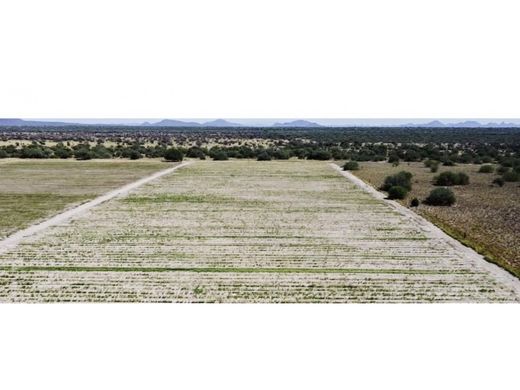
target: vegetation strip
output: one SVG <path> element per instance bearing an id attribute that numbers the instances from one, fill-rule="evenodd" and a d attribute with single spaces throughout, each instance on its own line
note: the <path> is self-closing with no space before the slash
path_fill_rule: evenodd
<path id="1" fill-rule="evenodd" d="M 220 268 L 196 268 L 192 267 L 188 268 L 178 267 L 173 268 L 169 267 L 80 267 L 58 266 L 32 266 L 10 267 L 1 266 L 0 271 L 25 272 L 44 272 L 53 271 L 76 272 L 179 272 L 214 273 L 324 273 L 387 274 L 423 274 L 427 275 L 434 274 L 470 274 L 471 272 L 463 270 L 417 270 L 395 269 L 344 269 L 338 268 L 334 269 L 320 268 Z"/>

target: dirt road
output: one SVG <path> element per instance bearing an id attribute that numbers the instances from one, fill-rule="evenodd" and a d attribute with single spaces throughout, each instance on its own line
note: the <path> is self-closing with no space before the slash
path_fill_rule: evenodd
<path id="1" fill-rule="evenodd" d="M 0 253 L 4 253 L 18 245 L 20 241 L 41 231 L 49 227 L 62 224 L 73 218 L 83 214 L 92 208 L 98 205 L 116 197 L 126 195 L 131 191 L 149 182 L 159 178 L 191 163 L 185 162 L 175 166 L 155 173 L 100 196 L 92 200 L 67 210 L 44 221 L 30 226 L 22 230 L 20 230 L 0 241 Z"/>

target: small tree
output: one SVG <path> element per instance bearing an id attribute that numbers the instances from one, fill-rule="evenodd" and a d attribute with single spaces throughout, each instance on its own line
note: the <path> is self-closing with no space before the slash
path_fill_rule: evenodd
<path id="1" fill-rule="evenodd" d="M 218 151 L 213 154 L 213 160 L 218 161 L 222 161 L 227 160 L 229 159 L 227 153 L 223 151 Z"/>
<path id="2" fill-rule="evenodd" d="M 257 161 L 269 161 L 271 160 L 271 156 L 266 151 L 262 151 L 264 152 L 259 153 L 257 157 Z"/>
<path id="3" fill-rule="evenodd" d="M 492 184 L 494 184 L 500 187 L 503 187 L 505 183 L 505 181 L 502 177 L 498 177 L 493 180 Z"/>
<path id="4" fill-rule="evenodd" d="M 520 174 L 515 171 L 508 171 L 502 175 L 503 180 L 506 182 L 516 182 L 520 181 Z"/>
<path id="5" fill-rule="evenodd" d="M 179 150 L 175 148 L 170 148 L 165 151 L 164 156 L 165 160 L 171 162 L 178 162 L 183 160 L 183 153 Z"/>
<path id="6" fill-rule="evenodd" d="M 438 206 L 450 206 L 454 204 L 456 200 L 454 193 L 450 189 L 446 188 L 438 188 L 433 190 L 432 190 L 428 197 L 426 198 L 425 203 L 429 205 Z"/>
<path id="7" fill-rule="evenodd" d="M 439 186 L 465 185 L 469 184 L 469 176 L 462 172 L 456 173 L 450 171 L 446 171 L 435 177 L 432 184 Z"/>
<path id="8" fill-rule="evenodd" d="M 354 170 L 359 170 L 359 165 L 357 161 L 347 161 L 343 166 L 343 170 L 351 171 Z"/>
<path id="9" fill-rule="evenodd" d="M 478 172 L 481 173 L 492 173 L 494 172 L 494 168 L 493 166 L 489 164 L 481 165 Z"/>
<path id="10" fill-rule="evenodd" d="M 394 186 L 399 186 L 411 191 L 411 179 L 413 175 L 410 172 L 402 171 L 394 175 L 387 176 L 383 185 L 381 188 L 384 191 L 389 191 L 390 188 Z"/>
<path id="11" fill-rule="evenodd" d="M 393 186 L 389 188 L 388 193 L 388 199 L 404 199 L 409 191 L 405 188 L 400 186 Z"/>

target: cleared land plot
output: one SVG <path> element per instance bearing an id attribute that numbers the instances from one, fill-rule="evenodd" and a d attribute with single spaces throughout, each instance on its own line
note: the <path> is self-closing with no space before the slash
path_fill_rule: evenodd
<path id="1" fill-rule="evenodd" d="M 271 162 L 241 161 L 199 161 L 137 189 L 128 196 L 105 203 L 67 224 L 55 227 L 25 241 L 15 249 L 0 256 L 0 300 L 34 302 L 74 301 L 173 302 L 430 302 L 434 301 L 511 302 L 520 300 L 517 292 L 478 263 L 470 261 L 446 241 L 437 237 L 412 219 L 359 189 L 324 162 L 297 161 Z"/>
<path id="2" fill-rule="evenodd" d="M 104 193 L 157 171 L 168 167 L 168 165 L 154 160 L 141 160 L 137 161 L 113 160 L 80 161 L 70 160 L 26 160 L 10 159 L 1 161 L 0 168 L 0 221 L 0 238 L 4 237 L 15 231 L 23 228 L 57 213 L 64 209 L 86 201 Z"/>
<path id="3" fill-rule="evenodd" d="M 402 163 L 398 168 L 386 163 L 368 163 L 360 164 L 361 169 L 352 173 L 377 188 L 382 184 L 386 176 L 405 170 L 410 172 L 414 175 L 412 181 L 412 191 L 402 203 L 408 205 L 411 199 L 416 197 L 422 200 L 426 198 L 432 189 L 436 188 L 432 183 L 433 177 L 444 171 L 463 172 L 470 177 L 470 185 L 450 187 L 456 195 L 457 203 L 451 207 L 436 207 L 422 204 L 415 210 L 420 214 L 435 223 L 458 239 L 464 242 L 520 277 L 520 183 L 506 183 L 503 187 L 491 186 L 492 180 L 498 176 L 494 174 L 478 173 L 479 165 L 469 164 L 465 165 L 461 164 L 453 167 L 439 167 L 439 172 L 433 173 L 421 163 Z"/>

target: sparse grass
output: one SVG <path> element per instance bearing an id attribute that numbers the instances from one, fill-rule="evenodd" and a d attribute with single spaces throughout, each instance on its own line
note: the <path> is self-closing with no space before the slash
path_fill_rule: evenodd
<path id="1" fill-rule="evenodd" d="M 121 186 L 161 169 L 165 169 L 168 165 L 155 160 L 141 160 L 137 161 L 119 160 L 104 160 L 86 161 L 64 160 L 26 160 L 10 159 L 3 162 L 0 166 L 0 238 L 29 225 L 53 215 L 68 207 L 84 202 L 110 190 Z"/>
<path id="2" fill-rule="evenodd" d="M 520 278 L 520 200 L 520 186 L 516 183 L 507 183 L 502 187 L 490 185 L 497 175 L 479 173 L 480 166 L 471 164 L 459 164 L 454 167 L 439 166 L 439 173 L 433 173 L 421 163 L 403 163 L 397 168 L 388 163 L 361 163 L 362 170 L 354 172 L 357 176 L 377 188 L 381 185 L 385 177 L 405 168 L 413 174 L 412 189 L 407 198 L 400 202 L 407 207 L 411 199 L 416 197 L 423 201 L 435 187 L 432 183 L 433 178 L 440 173 L 446 171 L 461 172 L 467 174 L 470 179 L 470 185 L 450 187 L 456 195 L 456 204 L 450 207 L 429 206 L 423 203 L 413 210 L 427 218 L 453 237 L 487 257 L 491 261 L 500 265 Z"/>
<path id="3" fill-rule="evenodd" d="M 448 243 L 432 236 L 413 221 L 399 213 L 384 202 L 360 190 L 326 163 L 313 161 L 272 161 L 264 164 L 249 160 L 207 161 L 197 162 L 139 188 L 126 198 L 117 198 L 103 204 L 68 224 L 54 227 L 35 238 L 25 241 L 15 249 L 0 255 L 0 301 L 157 302 L 447 302 L 459 301 L 488 302 L 519 300 L 513 291 L 492 275 L 468 262 Z"/>

